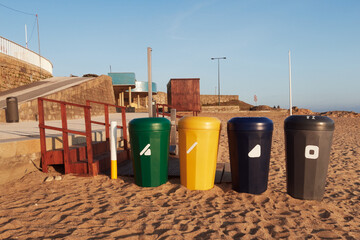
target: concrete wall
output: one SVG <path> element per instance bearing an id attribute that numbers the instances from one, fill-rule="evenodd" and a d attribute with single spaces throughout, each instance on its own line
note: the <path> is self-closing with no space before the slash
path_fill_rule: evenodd
<path id="1" fill-rule="evenodd" d="M 80 84 L 43 97 L 46 98 L 63 101 L 85 105 L 87 100 L 90 100 L 108 103 L 115 104 L 115 100 L 111 77 L 102 74 L 101 76 Z M 19 103 L 19 121 L 37 120 L 38 116 L 38 103 L 36 98 L 27 102 Z M 61 119 L 60 110 L 60 104 L 45 102 L 44 104 L 45 120 L 57 120 Z M 84 112 L 82 108 L 69 106 L 67 108 L 67 119 L 76 119 L 84 117 Z M 97 104 L 92 104 L 91 114 L 95 116 L 104 114 L 103 107 Z M 0 114 L 0 122 L 6 122 L 5 113 L 5 109 L 1 109 Z M 115 112 L 115 108 L 111 108 L 109 112 Z"/>
<path id="2" fill-rule="evenodd" d="M 41 71 L 41 78 L 40 75 L 40 68 L 33 65 L 17 59 L 13 57 L 0 53 L 0 92 L 11 89 L 21 86 L 47 78 L 52 77 L 50 73 L 44 70 Z"/>
<path id="3" fill-rule="evenodd" d="M 201 105 L 204 105 L 218 103 L 218 95 L 200 95 L 200 99 Z M 231 100 L 239 100 L 239 96 L 237 95 L 220 95 L 220 102 L 227 102 Z"/>

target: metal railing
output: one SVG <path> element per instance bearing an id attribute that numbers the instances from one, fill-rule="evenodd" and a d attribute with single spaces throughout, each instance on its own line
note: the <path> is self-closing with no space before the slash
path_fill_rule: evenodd
<path id="1" fill-rule="evenodd" d="M 26 62 L 30 64 L 34 65 L 52 74 L 53 70 L 53 66 L 51 62 L 47 59 L 32 51 L 18 44 L 0 36 L 0 53 L 13 57 Z"/>

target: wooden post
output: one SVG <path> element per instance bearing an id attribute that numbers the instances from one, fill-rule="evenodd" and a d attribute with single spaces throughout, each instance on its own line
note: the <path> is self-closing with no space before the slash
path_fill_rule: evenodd
<path id="1" fill-rule="evenodd" d="M 62 136 L 63 145 L 64 157 L 64 162 L 65 174 L 67 174 L 71 172 L 70 165 L 70 154 L 68 138 L 67 125 L 66 106 L 66 104 L 65 103 L 61 103 L 61 117 L 63 133 Z"/>
<path id="2" fill-rule="evenodd" d="M 42 171 L 46 173 L 48 172 L 46 157 L 45 158 L 46 152 L 46 143 L 45 132 L 44 123 L 45 125 L 44 115 L 43 100 L 40 98 L 38 98 L 38 111 L 39 121 L 40 137 L 41 151 L 41 155 Z"/>
<path id="3" fill-rule="evenodd" d="M 95 175 L 93 167 L 93 159 L 92 142 L 91 123 L 90 107 L 84 109 L 85 120 L 86 138 L 87 149 L 88 163 L 88 173 L 94 176 Z"/>
<path id="4" fill-rule="evenodd" d="M 105 125 L 106 137 L 106 141 L 109 141 L 109 135 L 110 137 L 109 130 L 109 126 L 110 128 L 109 121 L 109 116 L 108 105 L 104 105 L 104 109 L 105 121 Z"/>
<path id="5" fill-rule="evenodd" d="M 125 106 L 125 96 L 124 98 L 125 93 L 123 90 L 122 95 L 122 105 L 120 106 Z"/>
<path id="6" fill-rule="evenodd" d="M 132 99 L 131 86 L 129 86 L 129 104 L 131 108 Z"/>
<path id="7" fill-rule="evenodd" d="M 137 105 L 139 109 L 140 107 L 140 97 L 138 93 L 137 98 Z"/>
<path id="8" fill-rule="evenodd" d="M 125 109 L 123 108 L 121 108 L 122 118 L 122 125 L 123 133 L 124 145 L 124 149 L 127 150 L 128 150 L 128 146 L 127 144 L 128 140 L 127 135 L 126 118 L 126 116 Z"/>
<path id="9" fill-rule="evenodd" d="M 171 124 L 170 141 L 170 145 L 174 146 L 175 148 L 175 155 L 178 155 L 178 150 L 176 134 L 176 109 L 171 109 Z"/>

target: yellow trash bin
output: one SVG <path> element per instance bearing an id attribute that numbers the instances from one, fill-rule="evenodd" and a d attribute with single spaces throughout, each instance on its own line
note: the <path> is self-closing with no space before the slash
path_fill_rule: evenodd
<path id="1" fill-rule="evenodd" d="M 181 184 L 191 190 L 207 190 L 213 188 L 215 178 L 218 148 L 220 128 L 221 123 L 219 119 L 211 117 L 184 117 L 178 122 L 179 140 L 180 173 Z"/>

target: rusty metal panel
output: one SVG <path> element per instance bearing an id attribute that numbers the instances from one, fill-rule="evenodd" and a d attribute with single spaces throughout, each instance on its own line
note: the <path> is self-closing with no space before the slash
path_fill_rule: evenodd
<path id="1" fill-rule="evenodd" d="M 175 109 L 179 111 L 201 111 L 200 96 L 200 78 L 186 78 L 184 79 L 170 79 L 170 80 L 167 86 L 168 103 Z"/>

